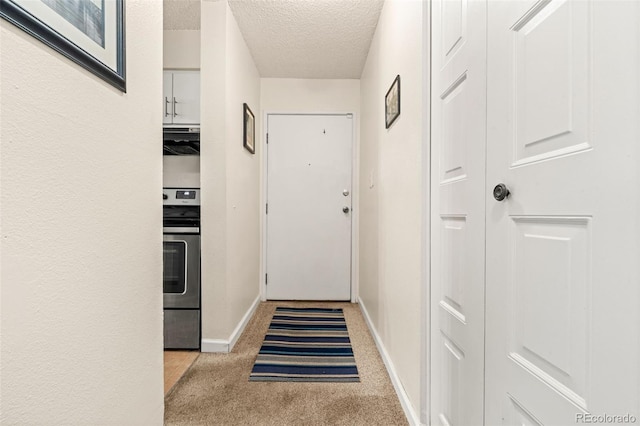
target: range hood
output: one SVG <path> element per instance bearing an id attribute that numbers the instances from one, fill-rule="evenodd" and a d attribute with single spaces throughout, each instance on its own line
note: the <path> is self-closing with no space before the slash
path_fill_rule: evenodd
<path id="1" fill-rule="evenodd" d="M 200 127 L 163 127 L 163 155 L 200 155 Z"/>

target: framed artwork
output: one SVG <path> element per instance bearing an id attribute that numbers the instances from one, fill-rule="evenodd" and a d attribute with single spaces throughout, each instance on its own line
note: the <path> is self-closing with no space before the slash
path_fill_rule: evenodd
<path id="1" fill-rule="evenodd" d="M 124 0 L 0 0 L 0 17 L 15 25 L 24 31 L 122 91 L 126 91 L 125 71 Z"/>
<path id="2" fill-rule="evenodd" d="M 397 75 L 391 86 L 385 96 L 385 124 L 387 130 L 400 115 L 400 75 Z"/>
<path id="3" fill-rule="evenodd" d="M 244 127 L 243 136 L 243 145 L 247 150 L 253 154 L 255 154 L 255 119 L 254 115 L 248 105 L 245 102 L 243 105 L 243 123 Z"/>

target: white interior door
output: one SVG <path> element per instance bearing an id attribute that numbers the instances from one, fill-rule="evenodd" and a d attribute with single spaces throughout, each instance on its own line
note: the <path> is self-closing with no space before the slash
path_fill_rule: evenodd
<path id="1" fill-rule="evenodd" d="M 484 199 L 485 177 L 486 77 L 486 6 L 484 2 L 460 0 L 433 1 L 432 54 L 432 218 L 431 305 L 432 331 L 431 367 L 432 377 L 431 423 L 441 425 L 479 425 L 483 422 L 484 360 L 484 248 L 485 212 Z"/>
<path id="2" fill-rule="evenodd" d="M 267 298 L 273 300 L 351 300 L 351 210 L 352 146 L 353 122 L 352 115 L 291 115 L 269 114 L 267 122 L 268 129 L 267 162 L 267 248 L 266 252 Z"/>
<path id="3" fill-rule="evenodd" d="M 635 415 L 639 420 L 640 388 L 640 280 L 639 267 L 640 215 L 639 144 L 640 93 L 639 89 L 640 13 L 639 1 L 534 1 L 488 2 L 488 100 L 487 209 L 486 424 L 581 424 L 586 415 Z M 497 183 L 504 183 L 512 194 L 500 203 L 490 193 Z"/>

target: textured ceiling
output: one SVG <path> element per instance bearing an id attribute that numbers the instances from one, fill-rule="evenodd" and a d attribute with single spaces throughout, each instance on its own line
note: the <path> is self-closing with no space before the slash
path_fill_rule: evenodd
<path id="1" fill-rule="evenodd" d="M 262 77 L 291 78 L 360 78 L 384 0 L 228 0 L 230 7 Z M 164 30 L 200 30 L 200 0 L 164 0 Z"/>
<path id="2" fill-rule="evenodd" d="M 201 15 L 200 0 L 164 0 L 163 25 L 164 30 L 198 30 L 201 28 L 200 19 Z"/>
<path id="3" fill-rule="evenodd" d="M 295 78 L 360 78 L 384 0 L 229 0 L 229 4 L 262 77 Z"/>

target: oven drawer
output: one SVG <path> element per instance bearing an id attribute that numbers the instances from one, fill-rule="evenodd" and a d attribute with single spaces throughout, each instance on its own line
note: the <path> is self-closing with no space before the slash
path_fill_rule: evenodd
<path id="1" fill-rule="evenodd" d="M 164 309 L 164 349 L 200 349 L 200 310 L 178 310 Z"/>

